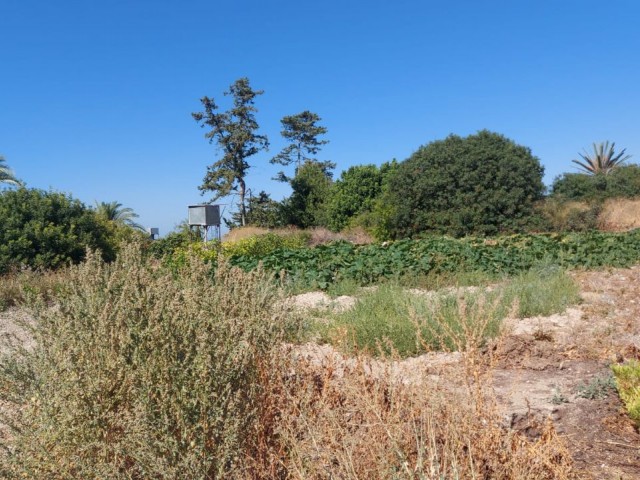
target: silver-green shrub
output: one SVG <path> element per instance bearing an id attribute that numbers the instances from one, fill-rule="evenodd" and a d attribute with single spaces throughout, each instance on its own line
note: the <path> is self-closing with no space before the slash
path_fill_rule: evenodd
<path id="1" fill-rule="evenodd" d="M 279 346 L 295 323 L 268 279 L 261 271 L 245 273 L 221 262 L 212 279 L 210 268 L 194 257 L 177 274 L 162 267 L 160 262 L 144 259 L 138 246 L 126 247 L 111 265 L 90 253 L 84 263 L 70 269 L 69 276 L 53 307 L 37 301 L 33 302 L 35 351 L 16 350 L 0 361 L 0 404 L 8 414 L 2 422 L 13 425 L 8 439 L 0 439 L 6 451 L 0 455 L 0 478 L 80 479 L 197 479 L 246 477 L 242 466 L 263 426 L 259 419 L 270 374 L 277 359 Z"/>

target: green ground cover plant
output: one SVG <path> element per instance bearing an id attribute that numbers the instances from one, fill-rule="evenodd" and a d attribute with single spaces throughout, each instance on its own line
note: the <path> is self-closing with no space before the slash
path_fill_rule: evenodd
<path id="1" fill-rule="evenodd" d="M 553 234 L 520 234 L 487 239 L 474 237 L 459 239 L 439 236 L 413 240 L 402 240 L 388 243 L 357 246 L 347 242 L 337 242 L 312 248 L 288 249 L 278 249 L 265 256 L 237 255 L 230 256 L 230 262 L 248 271 L 257 267 L 259 263 L 276 274 L 285 273 L 287 282 L 310 289 L 327 289 L 332 284 L 348 279 L 360 285 L 367 285 L 386 280 L 408 277 L 416 278 L 442 274 L 457 274 L 478 272 L 493 275 L 518 275 L 540 265 L 556 265 L 565 268 L 627 267 L 640 261 L 640 230 L 626 233 L 606 233 L 596 232 Z"/>
<path id="2" fill-rule="evenodd" d="M 608 397 L 611 392 L 615 391 L 616 387 L 615 381 L 612 375 L 608 374 L 603 376 L 595 377 L 591 381 L 582 383 L 577 389 L 577 397 L 591 400 L 604 399 Z"/>

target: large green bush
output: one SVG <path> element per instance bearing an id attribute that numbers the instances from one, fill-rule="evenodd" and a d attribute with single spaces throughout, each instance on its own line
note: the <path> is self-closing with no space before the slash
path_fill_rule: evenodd
<path id="1" fill-rule="evenodd" d="M 67 264 L 81 261 L 87 248 L 100 249 L 105 259 L 113 259 L 115 247 L 111 231 L 107 225 L 97 217 L 95 213 L 81 202 L 63 193 L 33 189 L 20 188 L 16 190 L 7 190 L 0 193 L 0 273 L 26 267 L 40 269 L 56 268 Z"/>
<path id="2" fill-rule="evenodd" d="M 420 148 L 408 159 L 400 164 L 396 172 L 390 180 L 384 202 L 392 208 L 388 216 L 388 232 L 394 238 L 410 237 L 425 232 L 434 232 L 460 236 L 472 234 L 490 235 L 506 232 L 522 231 L 532 219 L 535 202 L 543 197 L 544 187 L 542 182 L 543 170 L 538 158 L 533 156 L 529 148 L 521 146 L 499 134 L 484 130 L 467 137 L 452 135 L 441 141 L 436 141 Z"/>
<path id="3" fill-rule="evenodd" d="M 582 173 L 566 173 L 556 178 L 553 183 L 551 193 L 552 197 L 568 200 L 600 200 L 617 197 L 635 197 L 640 196 L 640 165 L 626 165 L 617 167 L 607 174 L 602 173 L 594 175 Z"/>

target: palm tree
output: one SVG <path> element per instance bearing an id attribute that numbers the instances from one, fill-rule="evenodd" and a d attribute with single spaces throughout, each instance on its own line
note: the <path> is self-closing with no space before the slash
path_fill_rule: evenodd
<path id="1" fill-rule="evenodd" d="M 17 186 L 21 185 L 21 182 L 16 178 L 11 170 L 7 164 L 5 158 L 0 154 L 0 183 L 5 183 Z"/>
<path id="2" fill-rule="evenodd" d="M 585 161 L 571 160 L 587 173 L 592 175 L 597 174 L 607 174 L 631 157 L 631 155 L 624 156 L 626 149 L 623 149 L 620 153 L 616 155 L 614 150 L 615 144 L 613 141 L 610 146 L 608 141 L 597 145 L 593 143 L 593 156 L 586 152 L 578 155 Z"/>
<path id="3" fill-rule="evenodd" d="M 121 225 L 125 225 L 141 231 L 145 231 L 144 227 L 133 220 L 139 217 L 131 208 L 125 207 L 120 203 L 116 201 L 112 202 L 96 202 L 96 213 L 105 219 Z"/>

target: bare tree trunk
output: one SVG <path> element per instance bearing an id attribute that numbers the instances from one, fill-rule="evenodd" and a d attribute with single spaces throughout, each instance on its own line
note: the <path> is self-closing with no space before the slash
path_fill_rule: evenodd
<path id="1" fill-rule="evenodd" d="M 241 216 L 241 226 L 246 226 L 246 210 L 245 201 L 246 189 L 246 185 L 243 179 L 238 179 L 239 186 L 240 206 L 241 212 L 240 210 Z"/>

